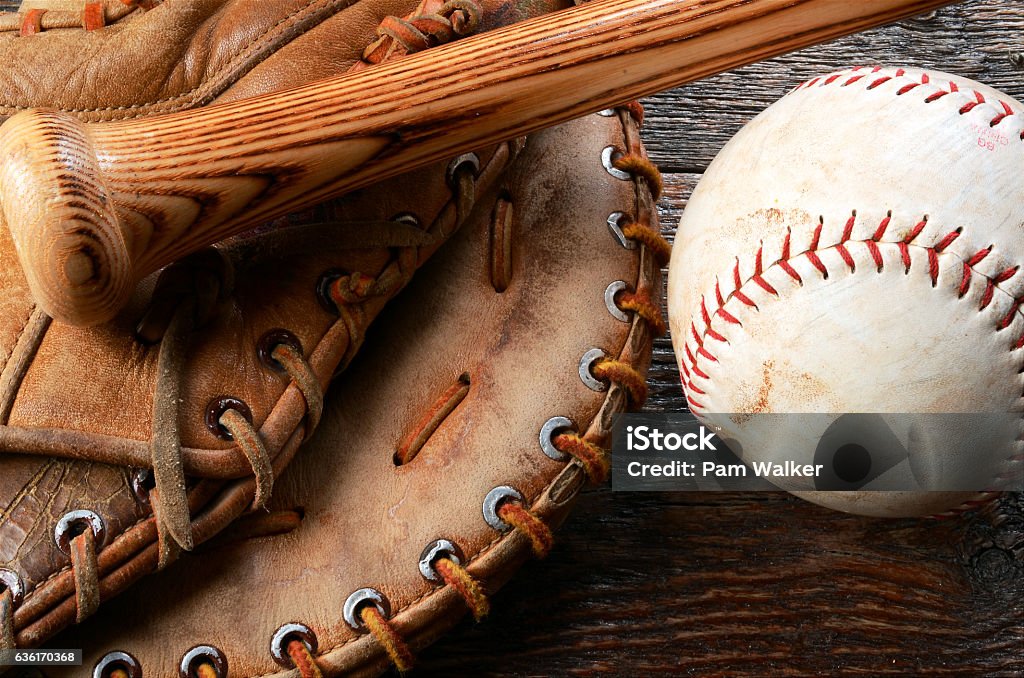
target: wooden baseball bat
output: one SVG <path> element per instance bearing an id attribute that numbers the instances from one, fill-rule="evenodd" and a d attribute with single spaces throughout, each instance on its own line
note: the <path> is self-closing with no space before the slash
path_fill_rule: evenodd
<path id="1" fill-rule="evenodd" d="M 85 125 L 64 112 L 22 111 L 0 127 L 0 203 L 36 302 L 53 318 L 89 326 L 109 319 L 123 306 L 138 280 L 176 259 L 260 223 L 465 150 L 509 139 L 629 100 L 816 43 L 951 4 L 951 0 L 598 0 L 423 52 L 372 69 L 257 98 L 136 121 Z"/>

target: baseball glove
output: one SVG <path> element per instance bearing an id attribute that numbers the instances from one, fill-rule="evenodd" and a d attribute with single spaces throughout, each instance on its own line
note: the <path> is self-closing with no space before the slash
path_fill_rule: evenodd
<path id="1" fill-rule="evenodd" d="M 107 325 L 85 329 L 54 322 L 33 305 L 7 228 L 0 228 L 0 576 L 0 646 L 34 646 L 72 622 L 90 616 L 101 602 L 215 533 L 250 506 L 265 505 L 274 480 L 318 422 L 325 386 L 361 345 L 366 326 L 428 256 L 467 217 L 477 197 L 499 177 L 515 149 L 502 145 L 439 164 L 261 227 L 218 248 L 180 262 L 144 282 L 127 309 Z M 532 2 L 522 8 L 505 0 L 406 1 L 276 0 L 109 0 L 94 2 L 25 0 L 16 13 L 0 14 L 0 118 L 26 107 L 54 107 L 97 121 L 150 115 L 249 96 L 354 69 L 554 8 L 554 3 Z"/>
<path id="2" fill-rule="evenodd" d="M 658 234 L 652 189 L 660 181 L 638 141 L 637 105 L 591 116 L 531 136 L 499 186 L 478 202 L 474 215 L 373 325 L 366 346 L 332 392 L 320 430 L 279 481 L 269 512 L 246 516 L 218 538 L 105 607 L 91 622 L 58 639 L 61 646 L 86 648 L 86 666 L 95 678 L 154 676 L 281 676 L 374 675 L 391 665 L 409 669 L 415 652 L 435 639 L 469 609 L 477 618 L 487 613 L 490 597 L 531 554 L 542 558 L 552 546 L 552 533 L 587 480 L 602 482 L 609 468 L 605 449 L 614 415 L 643 401 L 653 335 L 661 332 L 659 267 L 668 248 Z"/>

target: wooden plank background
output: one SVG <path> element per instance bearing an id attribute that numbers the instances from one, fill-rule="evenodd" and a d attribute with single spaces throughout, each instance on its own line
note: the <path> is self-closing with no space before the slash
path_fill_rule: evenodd
<path id="1" fill-rule="evenodd" d="M 987 512 L 955 521 L 877 520 L 839 514 L 782 494 L 613 493 L 605 487 L 587 491 L 558 535 L 557 546 L 546 561 L 530 563 L 495 598 L 492 616 L 478 625 L 468 621 L 422 655 L 417 675 L 643 675 L 661 673 L 689 675 L 1024 675 L 1024 497 L 1009 494 Z M 974 0 L 918 18 L 738 70 L 648 99 L 644 137 L 651 155 L 666 175 L 667 187 L 660 205 L 663 231 L 670 239 L 691 189 L 717 151 L 748 120 L 795 85 L 815 75 L 851 65 L 901 65 L 943 70 L 974 78 L 1024 101 L 1024 3 L 1020 0 Z M 684 407 L 669 339 L 659 340 L 650 377 L 649 411 L 679 411 Z"/>

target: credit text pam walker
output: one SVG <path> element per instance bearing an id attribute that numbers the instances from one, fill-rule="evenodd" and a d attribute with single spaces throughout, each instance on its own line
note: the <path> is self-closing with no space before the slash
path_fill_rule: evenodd
<path id="1" fill-rule="evenodd" d="M 750 462 L 750 466 L 743 464 L 725 464 L 712 461 L 692 462 L 675 460 L 665 464 L 649 464 L 633 461 L 627 465 L 627 473 L 632 477 L 746 477 L 751 469 L 756 477 L 771 478 L 819 477 L 824 465 L 800 464 L 787 459 L 783 463 L 756 461 Z M 677 451 L 681 449 L 687 451 L 717 451 L 713 441 L 714 434 L 701 425 L 698 432 L 664 434 L 660 431 L 646 426 L 627 426 L 627 448 L 631 451 Z"/>

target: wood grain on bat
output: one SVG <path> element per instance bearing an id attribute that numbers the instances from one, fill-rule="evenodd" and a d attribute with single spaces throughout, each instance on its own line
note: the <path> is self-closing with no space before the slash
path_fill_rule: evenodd
<path id="1" fill-rule="evenodd" d="M 875 0 L 853 3 L 843 0 L 600 0 L 430 50 L 370 69 L 288 91 L 220 106 L 127 122 L 84 125 L 66 116 L 31 111 L 17 114 L 0 129 L 4 151 L 21 162 L 0 161 L 0 199 L 36 300 L 55 318 L 78 324 L 94 324 L 113 317 L 137 280 L 179 257 L 265 221 L 459 152 L 525 134 L 596 110 L 747 63 L 949 4 L 951 0 Z M 63 146 L 62 135 L 71 141 L 73 156 L 52 149 Z M 83 218 L 84 204 L 103 206 Z M 27 128 L 45 129 L 45 134 L 24 135 Z M 42 147 L 23 150 L 21 141 Z"/>

